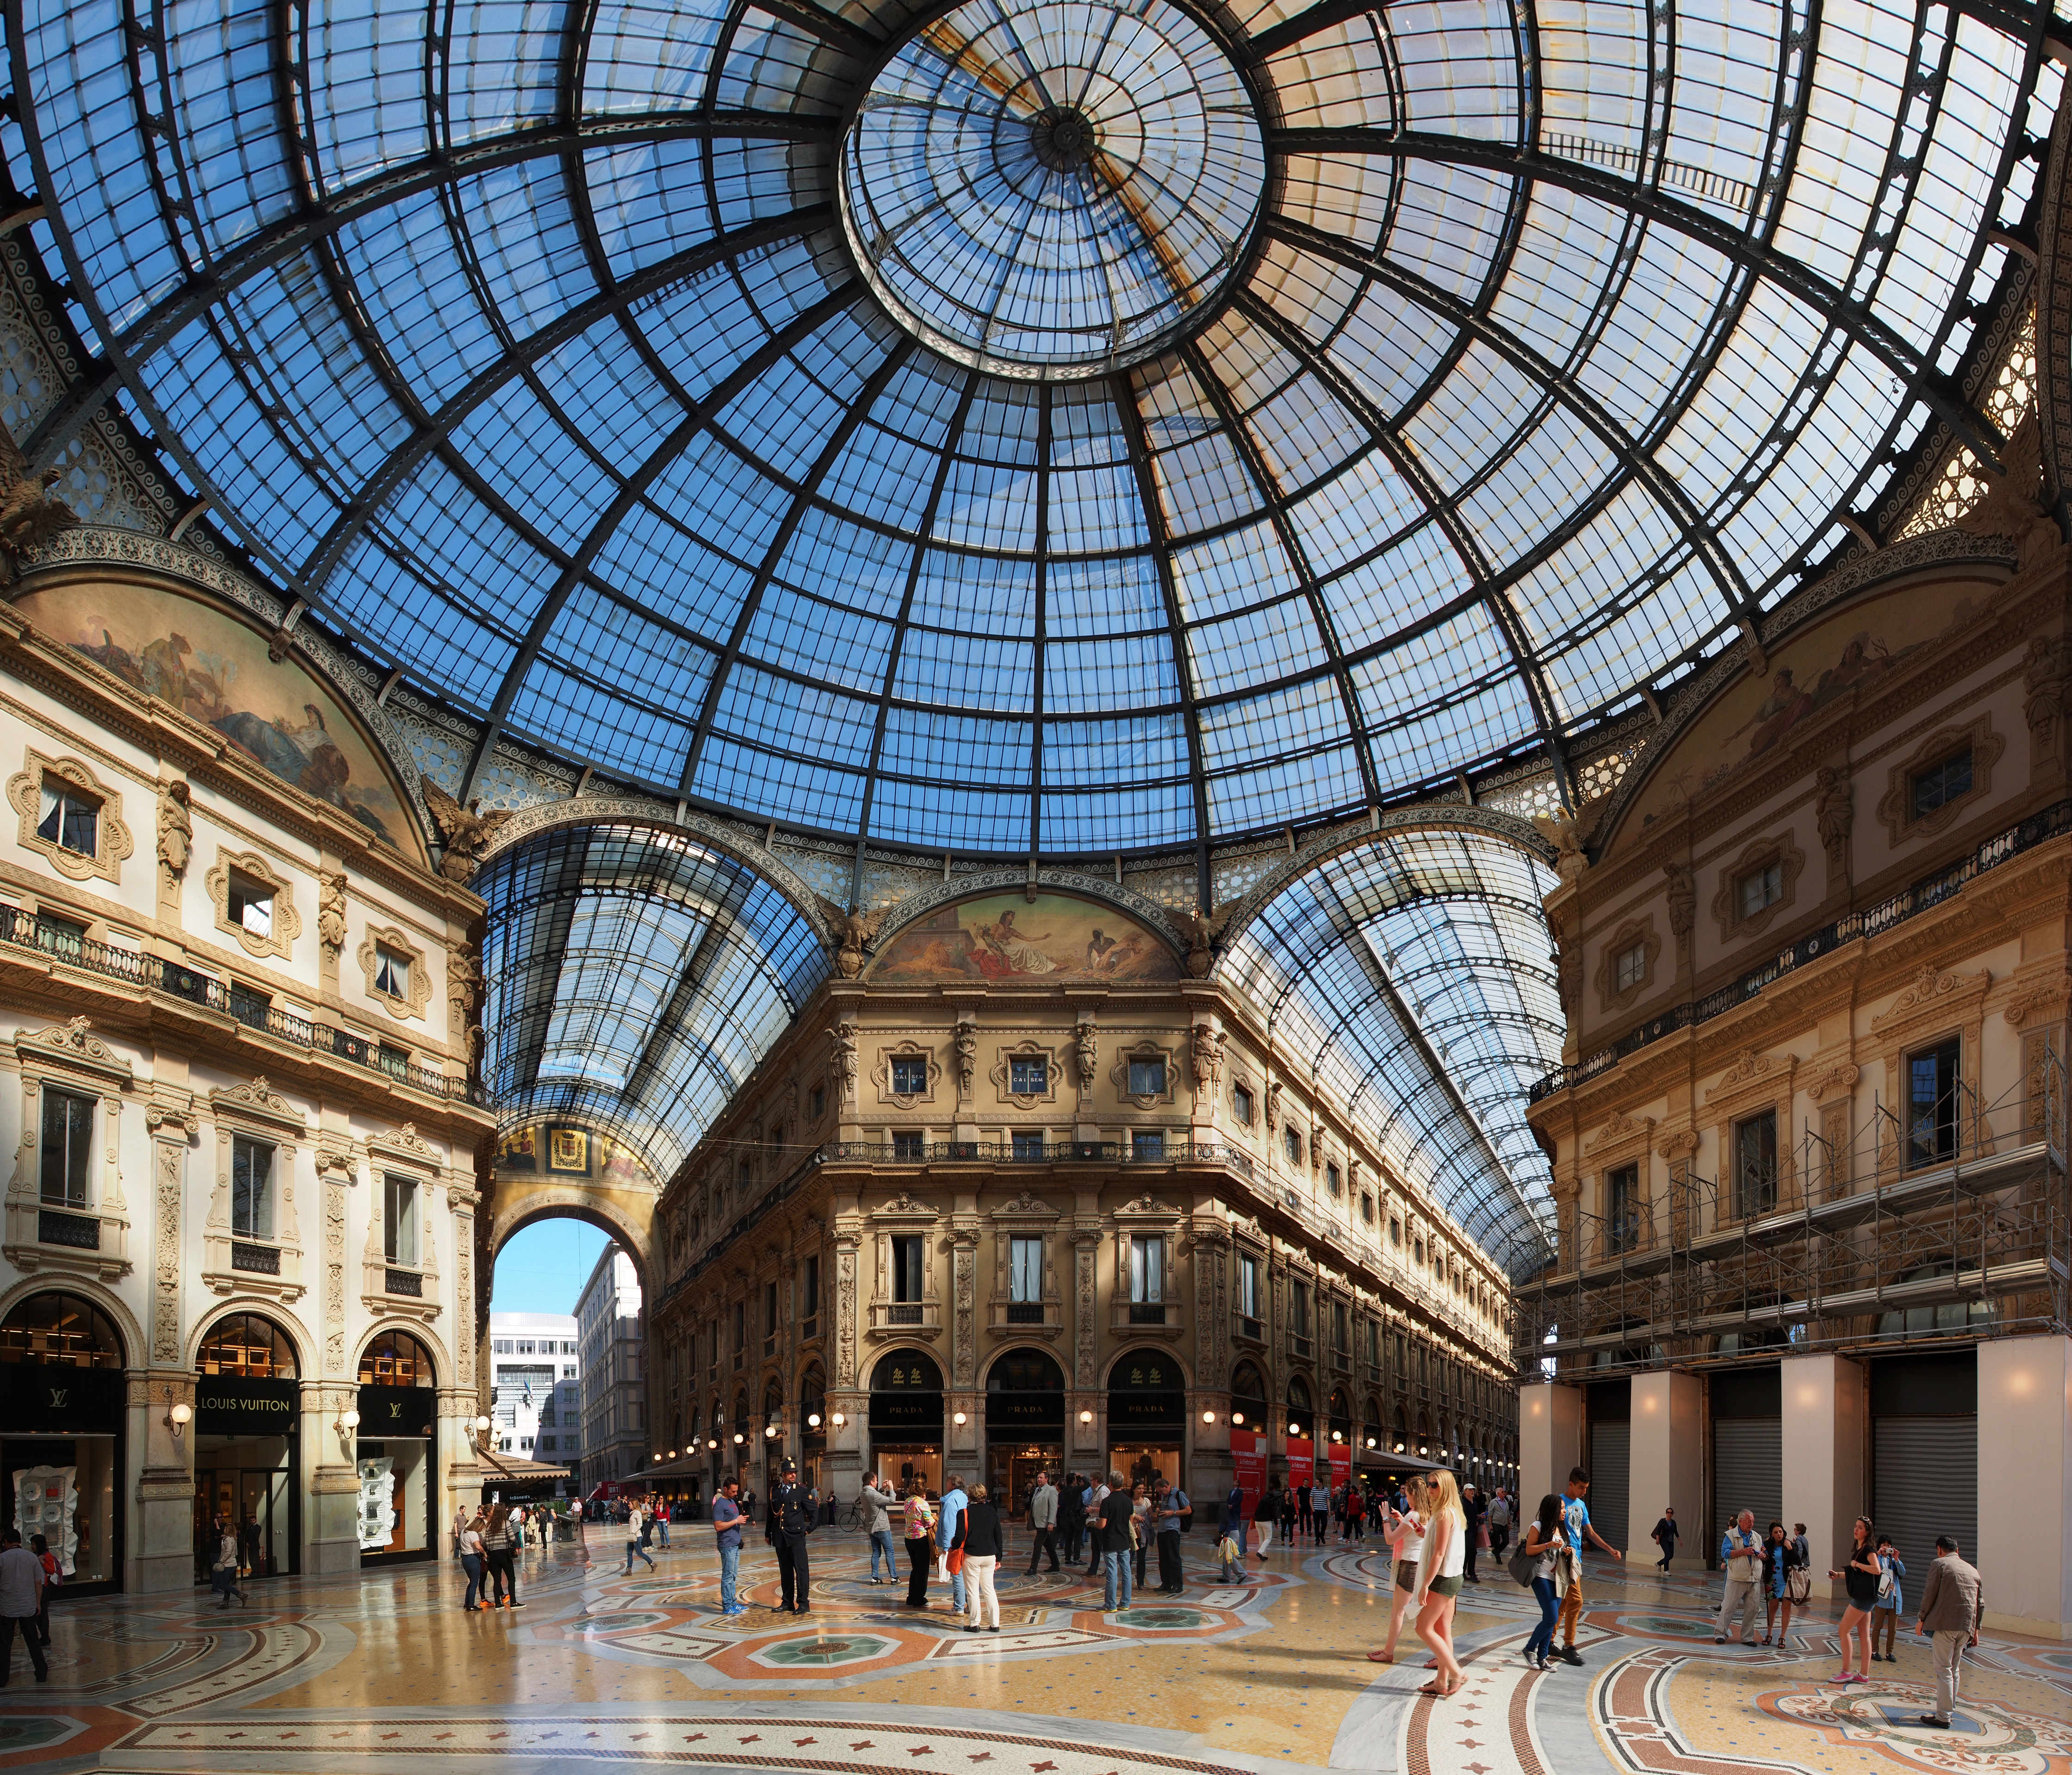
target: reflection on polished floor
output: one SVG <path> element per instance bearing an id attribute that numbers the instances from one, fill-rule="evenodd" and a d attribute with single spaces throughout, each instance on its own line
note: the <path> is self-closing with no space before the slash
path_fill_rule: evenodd
<path id="1" fill-rule="evenodd" d="M 1926 1646 L 1905 1639 L 1889 1678 L 1839 1692 L 1832 1621 L 1820 1617 L 1793 1650 L 1714 1648 L 1705 1580 L 1595 1568 L 1582 1633 L 1585 1666 L 1536 1676 L 1518 1658 L 1531 1604 L 1501 1573 L 1467 1594 L 1459 1626 L 1470 1688 L 1445 1703 L 1420 1698 L 1420 1658 L 1382 1667 L 1363 1656 L 1384 1633 L 1390 1600 L 1383 1558 L 1355 1547 L 1281 1551 L 1225 1587 L 1195 1536 L 1185 1594 L 1104 1616 L 1098 1588 L 1008 1562 L 1000 1636 L 964 1634 L 939 1588 L 927 1613 L 901 1608 L 902 1589 L 871 1587 L 857 1536 L 816 1536 L 815 1608 L 806 1620 L 775 1613 L 775 1564 L 760 1545 L 744 1555 L 745 1617 L 717 1615 L 715 1559 L 697 1528 L 627 1579 L 616 1539 L 525 1555 L 520 1611 L 462 1614 L 451 1565 L 251 1584 L 249 1608 L 220 1614 L 208 1597 L 60 1601 L 53 1614 L 52 1681 L 35 1687 L 20 1654 L 0 1708 L 0 1770 L 504 1771 L 578 1765 L 1087 1775 L 1316 1766 L 1427 1775 L 1572 1775 L 1608 1770 L 1692 1775 L 1762 1769 L 2072 1775 L 2072 1646 L 1991 1636 L 1973 1660 L 1957 1731 L 1931 1734 L 1906 1725 L 1933 1692 Z"/>

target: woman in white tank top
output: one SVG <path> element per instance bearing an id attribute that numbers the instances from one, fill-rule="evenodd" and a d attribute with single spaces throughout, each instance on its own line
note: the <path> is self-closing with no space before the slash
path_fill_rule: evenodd
<path id="1" fill-rule="evenodd" d="M 1464 1678 L 1453 1647 L 1451 1628 L 1466 1562 L 1467 1526 L 1455 1478 L 1452 1472 L 1443 1469 L 1432 1475 L 1428 1485 L 1429 1526 L 1420 1571 L 1416 1631 L 1433 1652 L 1438 1674 L 1419 1692 L 1437 1699 L 1451 1695 Z"/>
<path id="2" fill-rule="evenodd" d="M 1383 1647 L 1367 1654 L 1370 1662 L 1393 1664 L 1404 1613 L 1416 1588 L 1419 1564 L 1422 1558 L 1427 1526 L 1423 1513 L 1425 1503 L 1423 1481 L 1413 1481 L 1409 1489 L 1410 1511 L 1389 1518 L 1385 1531 L 1392 1543 L 1395 1563 L 1392 1571 L 1393 1591 L 1389 1627 Z"/>

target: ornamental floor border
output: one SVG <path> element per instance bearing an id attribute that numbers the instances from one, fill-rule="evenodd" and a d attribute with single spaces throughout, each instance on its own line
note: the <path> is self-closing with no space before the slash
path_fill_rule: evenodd
<path id="1" fill-rule="evenodd" d="M 812 1610 L 803 1617 L 779 1613 L 775 1561 L 760 1545 L 743 1553 L 740 1617 L 719 1613 L 717 1561 L 703 1535 L 688 1528 L 631 1576 L 610 1539 L 523 1555 L 520 1610 L 463 1613 L 456 1567 L 434 1563 L 328 1579 L 253 1582 L 249 1607 L 220 1613 L 206 1594 L 56 1601 L 48 1685 L 35 1685 L 21 1650 L 0 1699 L 0 1772 L 383 1775 L 509 1775 L 568 1768 L 915 1771 L 924 1775 L 1251 1775 L 1268 1768 L 1446 1775 L 2072 1775 L 2072 1648 L 1992 1634 L 1968 1662 L 1956 1729 L 1936 1733 L 1911 1724 L 1934 1693 L 1926 1644 L 1905 1633 L 1881 1678 L 1838 1689 L 1834 1619 L 1816 1610 L 1788 1647 L 1712 1644 L 1716 1586 L 1700 1576 L 1592 1562 L 1576 1667 L 1536 1673 L 1518 1655 L 1537 1609 L 1498 1568 L 1463 1593 L 1456 1633 L 1468 1680 L 1449 1699 L 1422 1695 L 1424 1649 L 1405 1629 L 1395 1666 L 1371 1663 L 1395 1602 L 1385 1555 L 1360 1545 L 1275 1548 L 1230 1583 L 1193 1537 L 1181 1596 L 1143 1593 L 1114 1612 L 1083 1568 L 1030 1573 L 1012 1554 L 998 1580 L 1001 1632 L 968 1634 L 936 1585 L 924 1609 L 903 1607 L 904 1584 L 872 1585 L 861 1538 L 825 1531 L 812 1542 Z"/>

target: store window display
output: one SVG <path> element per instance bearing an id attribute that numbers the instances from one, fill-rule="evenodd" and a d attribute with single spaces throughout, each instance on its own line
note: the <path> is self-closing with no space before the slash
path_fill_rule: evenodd
<path id="1" fill-rule="evenodd" d="M 111 1321 L 82 1295 L 53 1291 L 30 1296 L 16 1305 L 0 1323 L 0 1484 L 6 1521 L 27 1538 L 43 1533 L 58 1559 L 68 1590 L 90 1594 L 119 1588 L 120 1558 L 117 1475 L 121 1471 L 125 1394 L 123 1346 Z"/>
<path id="2" fill-rule="evenodd" d="M 988 1482 L 993 1497 L 1017 1518 L 1026 1512 L 1038 1472 L 1062 1473 L 1064 1463 L 1065 1376 L 1056 1360 L 1041 1350 L 1022 1350 L 1007 1352 L 994 1362 L 988 1374 L 985 1404 Z"/>
<path id="3" fill-rule="evenodd" d="M 1138 1351 L 1122 1357 L 1110 1369 L 1108 1407 L 1108 1466 L 1124 1473 L 1133 1484 L 1160 1477 L 1172 1484 L 1182 1483 L 1182 1453 L 1186 1422 L 1186 1380 L 1175 1358 L 1164 1351 Z"/>
<path id="4" fill-rule="evenodd" d="M 208 1584 L 224 1522 L 232 1527 L 238 1546 L 240 1581 L 292 1574 L 299 1569 L 301 1489 L 299 1484 L 300 1387 L 296 1346 L 282 1326 L 259 1314 L 232 1313 L 216 1321 L 206 1333 L 197 1354 L 194 1428 L 195 1486 L 193 1525 L 195 1582 Z"/>
<path id="5" fill-rule="evenodd" d="M 872 1464 L 882 1474 L 893 1479 L 902 1493 L 918 1479 L 931 1495 L 940 1494 L 943 1469 L 944 1396 L 941 1370 L 930 1357 L 915 1351 L 894 1351 L 879 1359 L 872 1373 L 869 1407 Z"/>
<path id="6" fill-rule="evenodd" d="M 359 1542 L 364 1564 L 429 1559 L 437 1551 L 434 1523 L 438 1416 L 434 1363 L 426 1346 L 405 1332 L 377 1333 L 362 1352 L 358 1370 L 359 1383 L 356 1467 L 360 1481 Z"/>

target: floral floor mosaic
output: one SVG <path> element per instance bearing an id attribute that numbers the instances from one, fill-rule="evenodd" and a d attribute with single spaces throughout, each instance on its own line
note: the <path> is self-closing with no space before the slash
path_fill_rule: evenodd
<path id="1" fill-rule="evenodd" d="M 207 1596 L 60 1601 L 54 1612 L 51 1683 L 35 1686 L 20 1650 L 0 1701 L 0 1770 L 270 1773 L 510 1774 L 571 1768 L 916 1771 L 928 1775 L 1120 1775 L 1310 1768 L 1451 1775 L 2072 1775 L 2072 1648 L 1991 1636 L 1971 1662 L 1955 1730 L 1931 1733 L 1911 1724 L 1933 1692 L 1926 1647 L 1905 1635 L 1884 1678 L 1839 1691 L 1832 1621 L 1816 1615 L 1789 1649 L 1712 1645 L 1712 1586 L 1703 1579 L 1593 1564 L 1580 1645 L 1585 1666 L 1535 1674 L 1517 1656 L 1534 1607 L 1501 1573 L 1464 1594 L 1458 1628 L 1470 1683 L 1444 1702 L 1420 1696 L 1421 1650 L 1406 1635 L 1403 1663 L 1379 1666 L 1363 1655 L 1384 1636 L 1391 1599 L 1384 1559 L 1356 1547 L 1281 1549 L 1231 1585 L 1191 1548 L 1185 1593 L 1110 1614 L 1082 1572 L 1026 1573 L 1012 1557 L 999 1581 L 1002 1632 L 967 1635 L 939 1586 L 925 1611 L 902 1608 L 904 1588 L 870 1584 L 867 1551 L 855 1535 L 817 1535 L 812 1614 L 779 1613 L 775 1562 L 759 1545 L 744 1555 L 742 1617 L 719 1614 L 716 1560 L 701 1533 L 681 1528 L 652 1572 L 622 1573 L 623 1547 L 608 1539 L 524 1556 L 521 1610 L 463 1614 L 451 1565 L 253 1584 L 249 1609 L 219 1613 Z"/>

